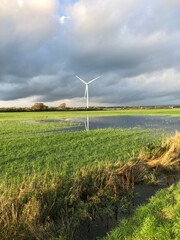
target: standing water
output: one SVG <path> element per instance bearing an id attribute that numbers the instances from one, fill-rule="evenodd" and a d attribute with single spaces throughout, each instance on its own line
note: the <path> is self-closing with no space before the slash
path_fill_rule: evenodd
<path id="1" fill-rule="evenodd" d="M 68 119 L 68 121 L 77 122 L 77 123 L 81 123 L 80 126 L 67 129 L 67 130 L 72 131 L 91 130 L 95 129 L 112 128 L 132 128 L 136 127 L 146 129 L 157 129 L 170 133 L 175 133 L 176 131 L 180 131 L 180 117 L 158 116 L 121 116 L 99 117 L 91 117 L 87 116 L 86 118 L 76 118 Z"/>

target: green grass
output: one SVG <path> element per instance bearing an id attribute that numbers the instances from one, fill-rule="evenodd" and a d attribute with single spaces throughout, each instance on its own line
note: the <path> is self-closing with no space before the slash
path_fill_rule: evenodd
<path id="1" fill-rule="evenodd" d="M 30 113 L 0 113 L 0 161 L 1 165 L 0 170 L 0 177 L 1 183 L 8 179 L 8 183 L 15 175 L 15 179 L 21 179 L 22 176 L 27 175 L 34 175 L 42 174 L 49 169 L 49 171 L 59 171 L 67 173 L 70 173 L 79 169 L 85 165 L 89 165 L 96 164 L 100 162 L 115 162 L 118 160 L 122 162 L 126 161 L 132 156 L 136 156 L 139 152 L 148 142 L 152 142 L 155 138 L 146 130 L 136 129 L 108 129 L 85 132 L 58 133 L 57 131 L 61 130 L 64 128 L 77 125 L 79 123 L 65 122 L 60 121 L 54 122 L 47 122 L 43 120 L 52 119 L 64 117 L 68 115 L 72 116 L 76 116 L 77 113 L 73 112 L 34 112 Z M 92 112 L 90 114 L 100 114 L 101 112 Z M 84 112 L 77 114 L 85 114 Z M 110 112 L 108 113 L 112 114 L 115 112 Z"/>
<path id="2" fill-rule="evenodd" d="M 19 133 L 21 136 L 28 133 L 31 134 L 44 133 L 50 131 L 56 131 L 61 130 L 65 128 L 71 127 L 79 125 L 79 123 L 67 122 L 63 121 L 53 122 L 49 122 L 38 120 L 3 120 L 5 121 L 0 121 L 0 136 L 3 137 L 9 137 L 14 135 L 14 137 L 17 137 Z"/>
<path id="3" fill-rule="evenodd" d="M 1 112 L 0 115 L 0 120 L 24 119 L 33 119 L 37 120 L 46 119 L 51 119 L 51 118 L 55 119 L 73 117 L 83 117 L 87 115 L 92 116 L 109 116 L 130 115 L 147 115 L 168 116 L 180 116 L 180 108 L 175 108 L 171 109 L 147 109 L 127 110 L 114 110 L 94 111 L 74 111 L 54 112 L 26 112 L 22 113 L 20 112 L 14 113 L 8 112 L 10 113 L 5 113 Z"/>
<path id="4" fill-rule="evenodd" d="M 140 207 L 136 210 L 134 215 L 129 219 L 124 220 L 120 222 L 118 227 L 109 234 L 105 239 L 106 240 L 145 240 L 143 239 L 150 240 L 171 240 L 169 239 L 180 240 L 180 181 L 178 184 L 167 189 L 159 191 L 156 195 L 151 198 L 148 204 Z"/>
<path id="5" fill-rule="evenodd" d="M 133 156 L 137 156 L 140 150 L 150 142 L 157 142 L 147 130 L 129 129 L 111 129 L 91 131 L 89 132 L 84 131 L 80 132 L 58 133 L 47 132 L 43 134 L 38 132 L 42 130 L 40 125 L 38 129 L 31 128 L 31 124 L 25 128 L 24 132 L 20 132 L 24 128 L 24 124 L 17 123 L 17 124 L 8 125 L 7 132 L 5 126 L 3 128 L 0 140 L 1 151 L 0 152 L 0 176 L 1 184 L 7 180 L 9 182 L 11 178 L 19 179 L 20 183 L 24 175 L 28 176 L 41 175 L 47 171 L 54 173 L 60 172 L 66 174 L 70 174 L 84 166 L 90 166 L 98 164 L 101 162 L 106 163 L 113 163 L 117 161 L 124 162 L 128 161 Z M 48 124 L 44 130 L 48 131 L 49 127 Z M 33 134 L 30 134 L 30 130 L 34 130 Z M 59 124 L 57 127 L 59 130 Z"/>
<path id="6" fill-rule="evenodd" d="M 137 157 L 140 151 L 148 146 L 159 146 L 161 135 L 157 139 L 157 135 L 147 130 L 137 129 L 108 129 L 89 131 L 59 133 L 56 131 L 71 126 L 75 123 L 56 121 L 58 122 L 45 122 L 44 119 L 55 119 L 71 117 L 77 117 L 77 112 L 34 112 L 32 113 L 0 113 L 0 224 L 0 239 L 50 239 L 50 236 L 55 237 L 64 236 L 73 237 L 69 235 L 85 219 L 90 215 L 96 216 L 100 213 L 108 210 L 112 207 L 113 201 L 113 185 L 109 184 L 103 191 L 99 191 L 99 186 L 107 174 L 113 169 L 117 168 L 130 159 Z M 101 112 L 90 112 L 91 116 L 104 115 L 118 115 L 121 111 L 105 111 Z M 83 196 L 90 196 L 95 196 L 89 203 Z M 78 112 L 79 116 L 85 116 L 87 112 Z M 60 232 L 58 220 L 61 223 Z M 163 111 L 166 116 L 168 111 Z M 128 113 L 133 114 L 133 110 Z"/>

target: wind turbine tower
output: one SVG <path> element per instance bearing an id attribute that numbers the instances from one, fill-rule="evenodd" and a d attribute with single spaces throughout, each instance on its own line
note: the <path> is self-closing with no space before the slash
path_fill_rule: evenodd
<path id="1" fill-rule="evenodd" d="M 86 82 L 80 78 L 81 77 L 76 76 L 78 79 L 86 85 L 85 90 L 84 98 L 86 98 L 87 102 L 87 108 L 89 108 L 89 93 L 88 88 L 89 84 L 93 82 L 99 78 L 101 77 L 99 76 L 93 79 L 88 82 Z"/>

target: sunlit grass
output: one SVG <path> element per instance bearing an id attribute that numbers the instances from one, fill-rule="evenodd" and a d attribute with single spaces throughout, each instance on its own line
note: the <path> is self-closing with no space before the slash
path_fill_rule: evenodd
<path id="1" fill-rule="evenodd" d="M 122 162 L 126 162 L 133 156 L 137 156 L 139 152 L 147 143 L 152 142 L 155 144 L 158 142 L 147 130 L 127 129 L 109 129 L 107 130 L 99 130 L 87 132 L 83 131 L 82 132 L 58 133 L 48 133 L 42 134 L 36 133 L 32 134 L 28 134 L 16 132 L 11 132 L 2 136 L 0 140 L 1 147 L 0 160 L 1 165 L 0 174 L 1 183 L 14 177 L 15 179 L 23 177 L 23 175 L 29 175 L 44 174 L 48 168 L 52 172 L 63 172 L 70 175 L 74 171 L 75 171 L 86 165 L 87 166 L 95 165 L 101 162 L 115 162 L 118 160 Z"/>
<path id="2" fill-rule="evenodd" d="M 127 110 L 113 110 L 93 111 L 71 111 L 51 112 L 18 112 L 12 113 L 14 112 L 5 113 L 1 112 L 0 115 L 0 120 L 10 120 L 15 119 L 13 120 L 32 119 L 38 120 L 47 119 L 54 119 L 74 117 L 86 117 L 88 113 L 88 115 L 93 117 L 98 116 L 109 116 L 130 115 L 147 115 L 168 116 L 180 116 L 180 108 L 175 108 L 171 109 L 143 109 L 131 110 L 133 109 Z"/>
<path id="3" fill-rule="evenodd" d="M 153 150 L 157 148 L 161 148 L 160 142 L 161 136 L 156 133 L 136 128 L 130 129 L 108 129 L 89 131 L 59 133 L 58 131 L 69 126 L 74 126 L 74 123 L 64 122 L 59 121 L 55 122 L 45 122 L 44 119 L 54 118 L 61 118 L 63 114 L 67 117 L 66 113 L 51 113 L 13 113 L 1 115 L 0 127 L 0 239 L 49 239 L 61 236 L 71 238 L 73 238 L 74 231 L 80 225 L 82 221 L 95 218 L 99 215 L 106 213 L 111 214 L 113 207 L 117 200 L 116 177 L 112 177 L 112 173 L 116 175 L 116 171 L 122 170 L 121 166 L 129 161 L 137 161 L 140 152 L 144 149 L 147 156 L 152 154 Z M 121 184 L 119 194 L 122 196 Z"/>
<path id="4" fill-rule="evenodd" d="M 180 181 L 176 186 L 172 186 L 168 189 L 159 191 L 155 196 L 151 198 L 148 204 L 140 207 L 135 212 L 134 216 L 129 219 L 124 220 L 120 222 L 119 226 L 108 235 L 105 239 L 108 240 L 120 240 L 118 239 L 127 240 L 153 240 L 151 239 L 158 240 L 168 240 L 172 239 L 176 240 L 180 239 Z"/>

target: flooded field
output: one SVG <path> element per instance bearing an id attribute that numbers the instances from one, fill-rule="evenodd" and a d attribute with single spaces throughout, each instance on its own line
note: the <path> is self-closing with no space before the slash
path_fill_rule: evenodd
<path id="1" fill-rule="evenodd" d="M 100 129 L 109 128 L 132 128 L 136 127 L 144 129 L 157 129 L 170 133 L 175 133 L 176 131 L 180 131 L 180 117 L 160 116 L 119 116 L 97 117 L 92 117 L 86 116 L 88 117 L 80 118 L 69 118 L 62 121 L 69 122 L 71 122 L 78 123 L 76 127 L 71 127 L 64 130 L 62 131 L 76 131 Z M 61 121 L 56 119 L 57 120 L 50 119 L 52 120 L 43 120 L 46 122 Z"/>
<path id="2" fill-rule="evenodd" d="M 180 134 L 172 134 L 180 129 L 180 117 L 127 115 L 119 116 L 95 116 L 89 113 L 79 114 L 74 112 L 70 114 L 66 113 L 46 113 L 23 113 L 1 114 L 0 143 L 1 149 L 0 166 L 0 201 L 2 208 L 0 216 L 0 239 L 50 239 L 49 236 L 60 239 L 94 240 L 98 237 L 103 237 L 118 225 L 118 220 L 122 222 L 134 214 L 139 205 L 146 204 L 150 196 L 154 195 L 157 190 L 165 188 L 178 180 L 179 172 Z M 174 195 L 165 191 L 162 200 L 166 196 L 172 199 L 172 204 L 176 204 Z M 166 141 L 166 135 L 174 135 Z M 170 207 L 168 200 L 164 208 Z M 117 237 L 113 239 L 124 239 Z"/>

